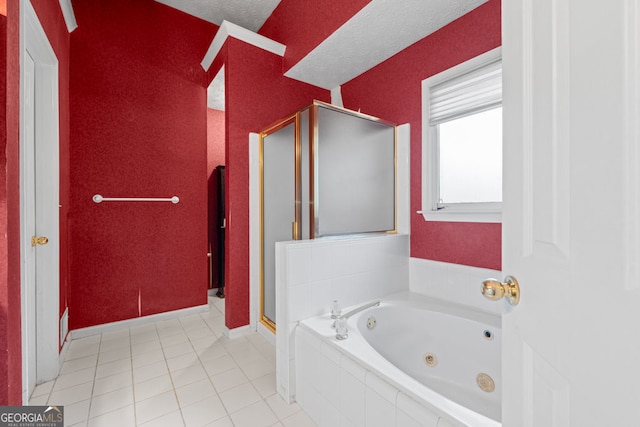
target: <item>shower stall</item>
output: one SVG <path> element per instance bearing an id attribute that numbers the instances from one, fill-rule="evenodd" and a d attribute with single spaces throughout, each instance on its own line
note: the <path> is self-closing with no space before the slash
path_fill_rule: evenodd
<path id="1" fill-rule="evenodd" d="M 367 115 L 314 100 L 311 105 L 280 120 L 260 132 L 260 217 L 261 251 L 260 322 L 275 333 L 275 243 L 281 241 L 324 238 L 365 233 L 395 233 L 397 228 L 397 130 L 395 124 Z"/>

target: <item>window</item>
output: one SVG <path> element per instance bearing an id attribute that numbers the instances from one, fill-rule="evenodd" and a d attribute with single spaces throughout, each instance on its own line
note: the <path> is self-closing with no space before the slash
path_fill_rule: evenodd
<path id="1" fill-rule="evenodd" d="M 502 79 L 501 48 L 493 50 L 427 79 L 422 82 L 423 124 L 422 213 L 426 220 L 478 222 L 501 222 L 502 184 Z"/>

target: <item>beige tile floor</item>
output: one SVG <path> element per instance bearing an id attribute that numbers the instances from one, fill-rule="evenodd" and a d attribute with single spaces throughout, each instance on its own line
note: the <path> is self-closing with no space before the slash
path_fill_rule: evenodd
<path id="1" fill-rule="evenodd" d="M 130 426 L 243 427 L 303 427 L 316 425 L 297 404 L 287 405 L 275 390 L 275 348 L 257 333 L 230 340 L 223 335 L 224 317 L 224 301 L 210 296 L 208 312 L 72 341 L 58 379 L 36 386 L 29 403 L 33 405 L 64 405 L 65 426 L 109 426 L 126 427 Z"/>

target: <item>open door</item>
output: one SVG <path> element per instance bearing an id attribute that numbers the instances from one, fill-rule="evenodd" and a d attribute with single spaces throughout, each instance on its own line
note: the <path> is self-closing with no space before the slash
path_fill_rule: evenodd
<path id="1" fill-rule="evenodd" d="M 21 293 L 23 373 L 23 403 L 26 404 L 36 384 L 53 379 L 57 376 L 59 367 L 60 332 L 59 324 L 59 148 L 58 61 L 33 8 L 30 1 L 21 1 L 21 123 L 20 136 L 21 258 Z"/>
<path id="2" fill-rule="evenodd" d="M 637 332 L 640 324 L 640 150 L 638 138 L 640 129 L 639 6 L 635 1 L 610 2 L 555 0 L 516 0 L 503 2 L 504 190 L 503 217 L 503 273 L 517 277 L 521 290 L 521 301 L 503 316 L 503 426 L 636 426 L 640 419 L 640 346 Z"/>

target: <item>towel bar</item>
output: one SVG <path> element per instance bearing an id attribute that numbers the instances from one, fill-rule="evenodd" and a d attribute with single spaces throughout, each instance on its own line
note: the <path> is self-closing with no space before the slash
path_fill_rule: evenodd
<path id="1" fill-rule="evenodd" d="M 175 204 L 179 203 L 179 199 L 176 195 L 170 198 L 106 198 L 99 194 L 97 194 L 92 197 L 92 200 L 96 203 L 100 203 L 104 201 L 126 201 L 124 202 L 131 201 L 136 202 L 140 201 L 145 202 L 171 202 Z"/>

